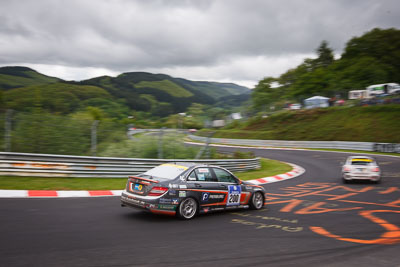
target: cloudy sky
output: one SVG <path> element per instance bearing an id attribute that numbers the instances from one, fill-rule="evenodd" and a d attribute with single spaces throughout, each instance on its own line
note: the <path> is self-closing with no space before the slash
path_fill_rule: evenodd
<path id="1" fill-rule="evenodd" d="M 296 66 L 308 57 L 315 57 L 315 50 L 323 40 L 327 40 L 336 55 L 340 55 L 347 41 L 354 36 L 359 36 L 375 27 L 386 28 L 400 28 L 400 1 L 396 0 L 213 0 L 10 0 L 0 0 L 0 66 L 21 65 L 31 67 L 45 74 L 69 80 L 80 80 L 103 75 L 115 76 L 123 72 L 136 71 L 144 71 L 168 74 L 172 76 L 196 80 L 232 82 L 251 87 L 264 77 L 269 76 L 275 77 Z"/>

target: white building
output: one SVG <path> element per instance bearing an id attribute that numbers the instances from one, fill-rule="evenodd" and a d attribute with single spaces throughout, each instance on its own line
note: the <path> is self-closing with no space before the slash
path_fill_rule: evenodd
<path id="1" fill-rule="evenodd" d="M 348 95 L 348 99 L 365 99 L 369 98 L 369 95 L 367 90 L 353 90 L 349 91 Z"/>
<path id="2" fill-rule="evenodd" d="M 323 107 L 329 107 L 329 98 L 321 96 L 315 96 L 304 100 L 304 104 L 307 109 Z"/>
<path id="3" fill-rule="evenodd" d="M 212 123 L 212 127 L 217 127 L 215 128 L 220 127 L 224 127 L 225 125 L 225 121 L 223 120 L 214 120 Z"/>

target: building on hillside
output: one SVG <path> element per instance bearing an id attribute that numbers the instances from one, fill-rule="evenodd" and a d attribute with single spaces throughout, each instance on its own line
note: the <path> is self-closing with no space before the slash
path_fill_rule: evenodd
<path id="1" fill-rule="evenodd" d="M 240 112 L 236 113 L 232 113 L 230 116 L 230 119 L 234 120 L 238 120 L 242 119 L 242 116 Z"/>
<path id="2" fill-rule="evenodd" d="M 304 104 L 306 109 L 319 108 L 329 107 L 329 98 L 321 96 L 315 96 L 304 100 Z"/>
<path id="3" fill-rule="evenodd" d="M 220 127 L 224 127 L 225 125 L 225 120 L 214 120 L 212 123 L 212 127 L 216 128 Z"/>
<path id="4" fill-rule="evenodd" d="M 364 99 L 369 98 L 369 96 L 367 90 L 352 90 L 348 92 L 348 99 L 352 100 L 357 99 Z"/>

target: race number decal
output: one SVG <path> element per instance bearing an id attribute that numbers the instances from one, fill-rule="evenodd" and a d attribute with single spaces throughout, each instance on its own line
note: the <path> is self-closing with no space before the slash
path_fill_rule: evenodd
<path id="1" fill-rule="evenodd" d="M 240 186 L 233 185 L 229 185 L 228 188 L 228 195 L 227 206 L 239 205 L 240 204 L 241 188 Z"/>

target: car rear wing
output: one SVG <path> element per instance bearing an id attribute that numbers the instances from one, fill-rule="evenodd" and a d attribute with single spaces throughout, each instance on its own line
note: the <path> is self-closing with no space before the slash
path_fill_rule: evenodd
<path id="1" fill-rule="evenodd" d="M 136 181 L 138 182 L 145 185 L 150 185 L 152 183 L 159 183 L 159 181 L 145 178 L 134 176 L 129 176 L 129 178 L 134 179 L 138 180 Z"/>

